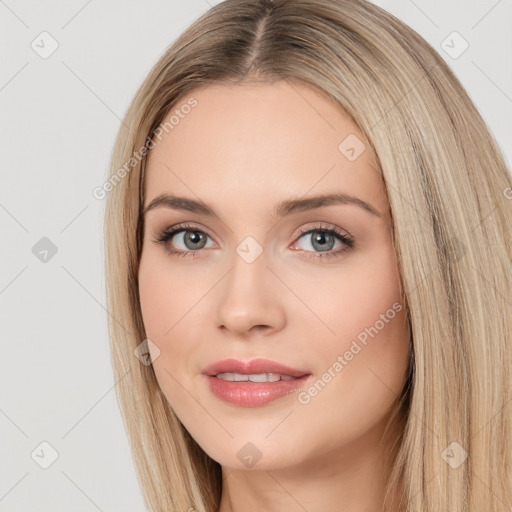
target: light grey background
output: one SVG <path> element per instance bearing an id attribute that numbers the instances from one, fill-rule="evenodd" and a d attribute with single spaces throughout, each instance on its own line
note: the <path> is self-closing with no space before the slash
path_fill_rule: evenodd
<path id="1" fill-rule="evenodd" d="M 0 512 L 45 512 L 144 511 L 143 502 L 120 413 L 116 402 L 106 326 L 102 236 L 104 201 L 93 198 L 92 190 L 105 181 L 114 137 L 135 90 L 163 52 L 187 26 L 216 2 L 203 0 L 56 1 L 0 0 L 0 129 L 1 153 L 0 222 L 1 229 L 0 302 L 2 355 L 0 377 L 0 435 L 1 441 Z M 437 49 L 460 78 L 497 139 L 509 163 L 512 159 L 512 1 L 497 0 L 380 0 L 376 3 L 409 24 Z M 32 249 L 45 236 L 57 247 L 57 253 L 42 263 Z M 454 58 L 463 40 L 454 40 L 451 57 L 441 45 L 454 30 L 470 45 L 463 54 Z M 38 464 L 51 461 L 51 449 L 41 442 L 49 443 L 59 456 L 46 470 Z M 40 54 L 51 49 L 52 38 L 59 44 L 55 52 L 44 59 Z M 45 30 L 52 36 L 39 36 Z"/>

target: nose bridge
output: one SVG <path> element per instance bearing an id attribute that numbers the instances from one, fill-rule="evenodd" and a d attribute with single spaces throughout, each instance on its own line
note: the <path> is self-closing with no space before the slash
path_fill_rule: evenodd
<path id="1" fill-rule="evenodd" d="M 266 276 L 269 272 L 267 267 L 268 263 L 268 253 L 261 244 L 255 240 L 252 236 L 247 237 L 236 247 L 231 259 L 231 271 L 229 275 L 230 287 L 239 288 L 245 293 L 244 288 L 246 288 L 248 293 L 263 293 L 264 291 Z"/>
<path id="2" fill-rule="evenodd" d="M 273 329 L 280 327 L 284 320 L 284 311 L 279 301 L 279 295 L 274 292 L 275 278 L 267 267 L 269 263 L 268 254 L 260 244 L 253 237 L 247 237 L 236 248 L 231 260 L 231 269 L 227 275 L 219 298 L 218 309 L 218 325 L 242 334 L 248 331 L 254 326 L 267 326 Z"/>

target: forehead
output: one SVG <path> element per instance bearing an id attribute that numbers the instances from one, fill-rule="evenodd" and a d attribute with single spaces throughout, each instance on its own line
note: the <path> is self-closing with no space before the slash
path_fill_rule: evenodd
<path id="1" fill-rule="evenodd" d="M 154 138 L 156 144 L 149 153 L 145 182 L 146 204 L 159 194 L 174 193 L 191 197 L 195 195 L 213 204 L 218 200 L 224 202 L 270 206 L 284 198 L 340 191 L 373 203 L 378 210 L 385 211 L 388 207 L 384 185 L 376 164 L 372 159 L 367 141 L 357 126 L 343 110 L 331 100 L 315 90 L 301 84 L 283 81 L 270 84 L 266 83 L 235 85 L 212 85 L 194 90 L 173 107 L 161 125 L 160 138 Z"/>

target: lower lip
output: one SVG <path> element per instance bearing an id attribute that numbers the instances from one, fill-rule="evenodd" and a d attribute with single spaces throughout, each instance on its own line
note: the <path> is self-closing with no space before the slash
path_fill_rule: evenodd
<path id="1" fill-rule="evenodd" d="M 212 376 L 206 375 L 210 389 L 219 398 L 229 403 L 245 407 L 256 407 L 265 405 L 272 401 L 283 397 L 295 392 L 302 387 L 311 375 L 307 375 L 291 380 L 281 380 L 274 382 L 261 382 L 259 383 L 246 381 L 240 382 L 230 381 Z"/>

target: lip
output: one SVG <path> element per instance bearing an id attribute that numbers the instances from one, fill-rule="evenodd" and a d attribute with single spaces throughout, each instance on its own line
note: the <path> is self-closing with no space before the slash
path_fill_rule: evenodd
<path id="1" fill-rule="evenodd" d="M 220 373 L 232 373 L 247 374 L 276 373 L 281 375 L 285 375 L 293 377 L 300 377 L 311 374 L 308 371 L 290 367 L 275 361 L 260 358 L 252 360 L 248 362 L 244 362 L 240 360 L 230 358 L 216 362 L 204 368 L 202 373 L 207 375 L 214 376 Z"/>
<path id="2" fill-rule="evenodd" d="M 263 359 L 255 359 L 246 363 L 235 359 L 227 359 L 214 363 L 203 370 L 210 391 L 223 401 L 242 407 L 257 407 L 265 405 L 277 399 L 290 395 L 305 385 L 313 375 L 305 370 L 290 367 L 274 361 Z M 238 373 L 243 374 L 276 373 L 296 378 L 292 380 L 281 380 L 274 382 L 262 382 L 258 383 L 245 381 L 241 382 L 229 381 L 215 377 L 220 373 Z"/>

